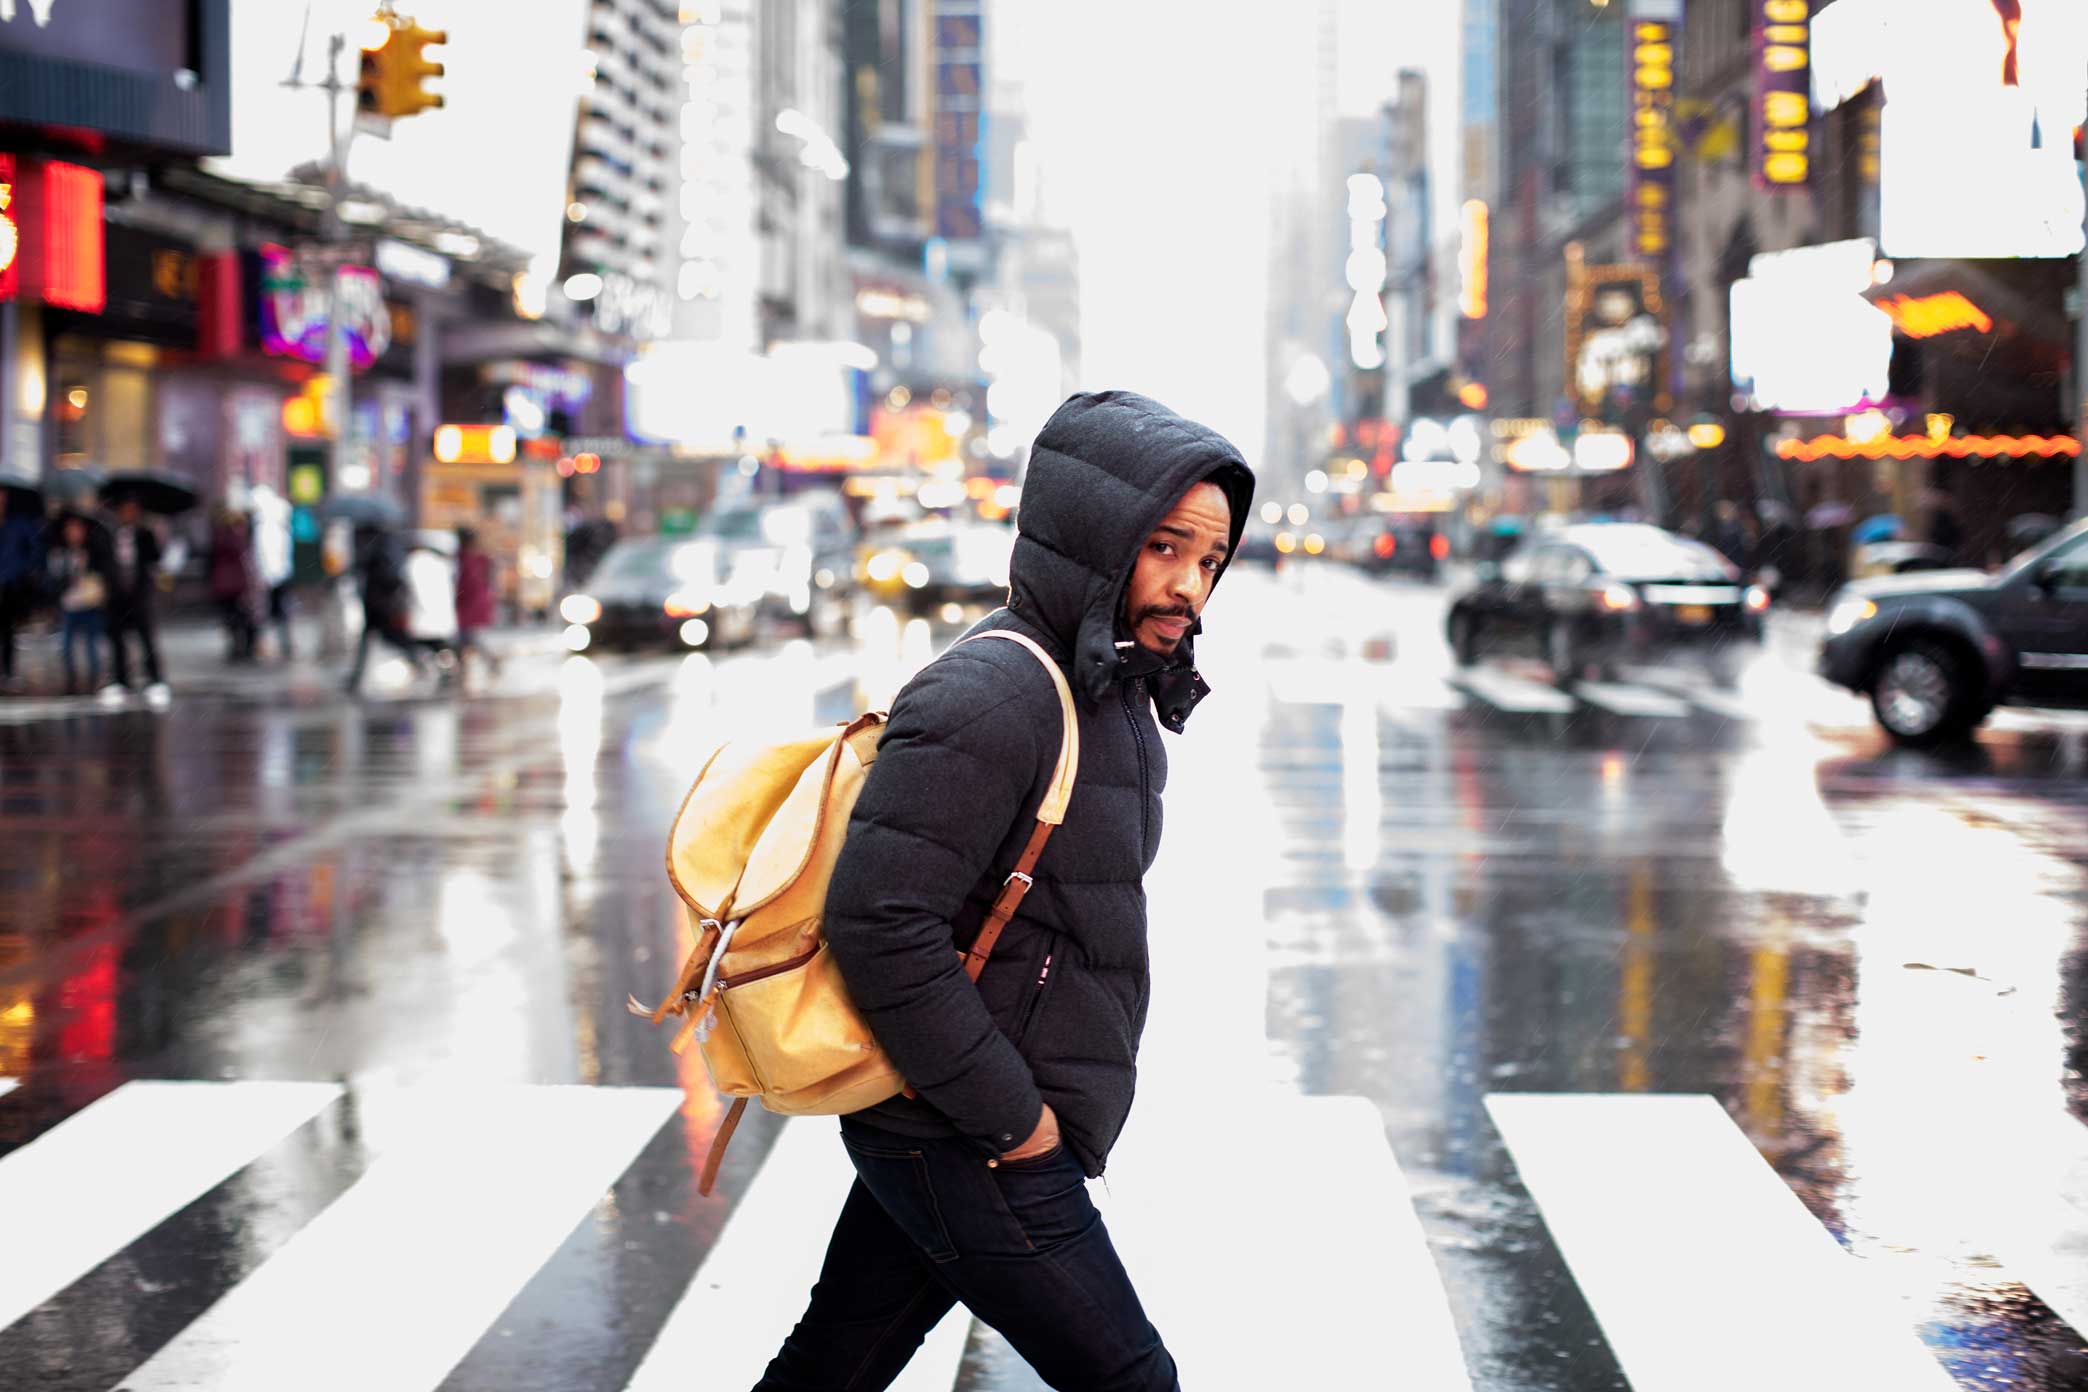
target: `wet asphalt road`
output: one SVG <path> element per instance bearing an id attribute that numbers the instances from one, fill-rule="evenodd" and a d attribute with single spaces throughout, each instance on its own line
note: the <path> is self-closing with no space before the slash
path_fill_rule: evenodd
<path id="1" fill-rule="evenodd" d="M 1276 1096 L 1367 1098 L 1389 1147 L 1327 1157 L 1327 1177 L 1413 1201 L 1419 1253 L 1474 1389 L 1726 1387 L 1719 1370 L 1767 1349 L 1793 1386 L 1914 1386 L 1831 1371 L 1882 1366 L 1903 1339 L 1947 1388 L 2088 1388 L 2088 1138 L 2081 1021 L 2088 988 L 2088 732 L 2074 719 L 2007 715 L 1969 748 L 1931 756 L 1889 751 L 1858 704 L 1809 678 L 1807 620 L 1792 616 L 1735 694 L 1655 671 L 1568 693 L 1512 662 L 1457 674 L 1439 641 L 1440 591 L 1326 569 L 1228 580 L 1199 656 L 1217 692 L 1173 745 L 1168 840 L 1151 880 L 1156 1003 L 1117 1212 L 1136 1224 L 1142 1171 L 1220 1182 L 1230 1201 L 1199 1234 L 1152 1242 L 1131 1263 L 1194 1388 L 1229 1385 L 1177 1291 L 1362 1286 L 1401 1260 L 1385 1232 L 1295 1216 L 1316 1175 L 1264 1163 L 1285 1113 L 1228 1115 L 1214 1060 Z M 0 709 L 0 1081 L 0 1196 L 0 1385 L 57 1388 L 280 1386 L 265 1369 L 361 1368 L 352 1386 L 605 1389 L 645 1384 L 685 1295 L 723 1284 L 733 1215 L 815 1262 L 833 1204 L 766 1202 L 786 1163 L 782 1124 L 751 1114 L 712 1200 L 693 1181 L 720 1112 L 694 1054 L 677 1061 L 622 1001 L 662 989 L 682 948 L 659 853 L 671 809 L 716 739 L 837 719 L 888 694 L 950 634 L 876 613 L 847 645 L 789 643 L 716 658 L 525 659 L 467 698 L 404 689 L 347 704 L 317 669 L 193 682 L 168 710 Z M 1402 1296 L 1345 1343 L 1370 1351 L 1352 1385 L 1417 1386 L 1418 1305 Z M 938 1385 L 1003 1391 L 1040 1385 L 987 1331 Z M 1807 1326 L 1789 1298 L 1820 1268 L 1870 1303 Z M 1300 1243 L 1294 1270 L 1228 1262 L 1228 1223 Z M 1717 1111 L 1616 1112 L 1619 1096 L 1707 1094 Z M 364 1367 L 375 1321 L 403 1342 L 378 1373 Z M 135 1079 L 218 1084 L 157 1102 Z M 1283 1327 L 1245 1337 L 1328 1342 L 1335 1330 Z M 673 1366 L 667 1385 L 714 1386 L 701 1366 Z"/>

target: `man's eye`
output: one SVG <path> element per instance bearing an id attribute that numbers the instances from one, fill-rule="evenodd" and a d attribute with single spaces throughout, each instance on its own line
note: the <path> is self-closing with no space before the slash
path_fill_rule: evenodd
<path id="1" fill-rule="evenodd" d="M 1171 554 L 1173 549 L 1170 543 L 1163 542 L 1155 542 L 1151 544 L 1153 551 L 1157 554 L 1164 555 Z"/>

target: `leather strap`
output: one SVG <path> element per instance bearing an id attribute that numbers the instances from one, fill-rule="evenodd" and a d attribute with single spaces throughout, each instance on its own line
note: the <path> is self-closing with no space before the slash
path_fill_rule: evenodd
<path id="1" fill-rule="evenodd" d="M 1015 869 L 1008 877 L 968 951 L 961 954 L 966 975 L 976 984 L 999 937 L 1017 911 L 1033 883 L 1032 874 L 1053 830 L 1053 824 L 1039 819 Z"/>
<path id="2" fill-rule="evenodd" d="M 705 1198 L 711 1195 L 728 1144 L 747 1106 L 747 1097 L 739 1097 L 734 1100 L 711 1143 L 699 1180 L 699 1194 Z"/>

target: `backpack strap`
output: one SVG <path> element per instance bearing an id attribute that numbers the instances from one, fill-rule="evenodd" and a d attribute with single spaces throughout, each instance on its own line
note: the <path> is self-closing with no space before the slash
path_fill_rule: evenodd
<path id="1" fill-rule="evenodd" d="M 714 1136 L 701 1172 L 698 1189 L 701 1196 L 707 1197 L 711 1195 L 728 1144 L 746 1108 L 748 1099 L 743 1096 L 734 1099 Z"/>
<path id="2" fill-rule="evenodd" d="M 1039 644 L 1021 633 L 1003 629 L 984 632 L 964 641 L 993 638 L 1016 642 L 1029 651 L 1052 677 L 1059 698 L 1062 717 L 1062 742 L 1051 784 L 1039 808 L 1036 825 L 1015 869 L 1010 873 L 969 950 L 960 954 L 967 977 L 976 984 L 998 939 L 1033 885 L 1033 872 L 1054 828 L 1062 823 L 1077 776 L 1079 757 L 1077 715 L 1069 686 L 1059 666 Z"/>

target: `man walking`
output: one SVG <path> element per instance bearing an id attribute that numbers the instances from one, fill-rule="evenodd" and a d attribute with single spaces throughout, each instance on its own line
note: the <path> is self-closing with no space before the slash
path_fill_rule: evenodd
<path id="1" fill-rule="evenodd" d="M 1253 475 L 1225 439 L 1134 393 L 1108 392 L 1070 399 L 1037 437 L 1024 487 L 1008 604 L 973 630 L 1009 629 L 1034 639 L 1061 663 L 1077 696 L 1081 769 L 1067 817 L 1034 869 L 1034 886 L 973 986 L 953 949 L 968 946 L 1021 854 L 1060 747 L 1057 694 L 1016 644 L 976 642 L 953 647 L 900 692 L 830 885 L 824 929 L 853 999 L 915 1093 L 841 1119 L 841 1136 L 857 1172 L 806 1310 L 756 1392 L 885 1388 L 956 1301 L 1000 1331 L 1053 1387 L 1091 1392 L 1176 1388 L 1175 1364 L 1145 1313 L 1083 1181 L 1100 1174 L 1129 1112 L 1149 988 L 1143 877 L 1158 851 L 1166 760 L 1159 728 L 1178 732 L 1207 691 L 1191 655 L 1203 608 L 1238 544 L 1252 497 Z"/>
<path id="2" fill-rule="evenodd" d="M 144 519 L 137 498 L 125 496 L 116 509 L 116 525 L 112 533 L 113 579 L 108 608 L 108 635 L 113 654 L 116 685 L 131 688 L 127 636 L 135 633 L 143 655 L 148 697 L 157 703 L 167 698 L 156 641 L 155 592 L 162 551 L 156 532 Z"/>

